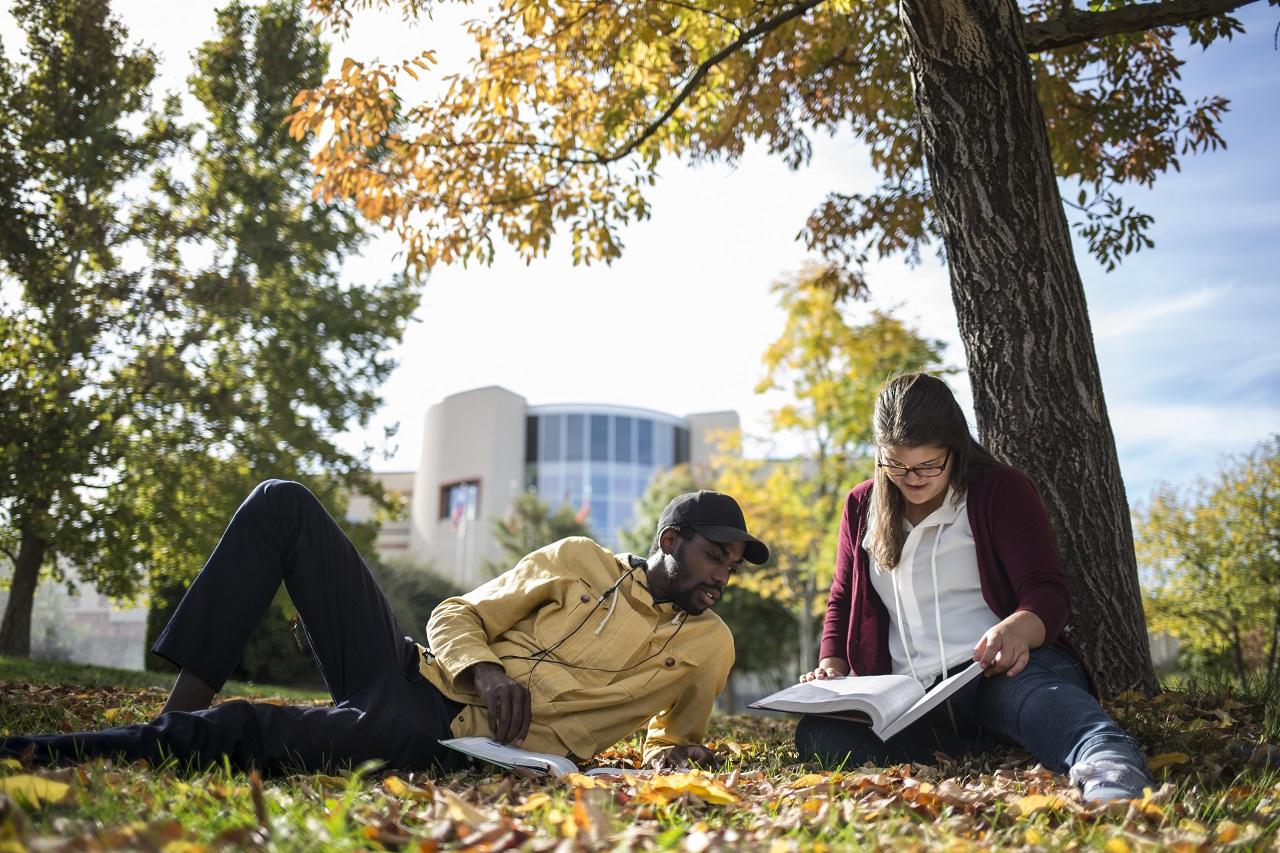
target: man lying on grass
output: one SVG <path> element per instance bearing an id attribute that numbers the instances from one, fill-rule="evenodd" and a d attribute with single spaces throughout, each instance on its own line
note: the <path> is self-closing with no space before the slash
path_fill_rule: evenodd
<path id="1" fill-rule="evenodd" d="M 715 698 L 725 685 L 734 658 L 731 632 L 711 610 L 742 559 L 759 565 L 768 559 L 768 547 L 748 533 L 739 505 L 728 495 L 707 491 L 679 495 L 663 510 L 650 558 L 614 554 L 586 538 L 569 538 L 529 554 L 512 569 L 468 594 L 446 600 L 429 616 L 427 650 L 405 636 L 382 592 L 352 544 L 310 491 L 297 483 L 272 480 L 259 484 L 244 502 L 152 649 L 181 668 L 167 704 L 154 722 L 87 732 L 4 738 L 0 753 L 47 763 L 78 761 L 104 755 L 158 762 L 170 758 L 203 766 L 223 763 L 270 772 L 319 770 L 371 760 L 401 770 L 453 770 L 466 759 L 437 743 L 442 738 L 483 734 L 529 749 L 586 759 L 646 725 L 645 762 L 661 766 L 716 763 L 716 755 L 700 744 Z M 210 707 L 283 580 L 334 701 L 334 707 L 304 707 L 232 701 Z"/>

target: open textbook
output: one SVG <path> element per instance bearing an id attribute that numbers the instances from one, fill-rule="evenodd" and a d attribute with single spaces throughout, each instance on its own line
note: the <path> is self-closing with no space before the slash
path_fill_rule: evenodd
<path id="1" fill-rule="evenodd" d="M 902 675 L 887 675 L 837 678 L 798 683 L 749 704 L 750 708 L 809 714 L 825 714 L 842 716 L 863 715 L 869 719 L 873 732 L 883 740 L 887 740 L 921 718 L 930 710 L 945 700 L 983 671 L 981 664 L 975 662 L 940 682 L 927 692 L 915 678 Z"/>
<path id="2" fill-rule="evenodd" d="M 610 767 L 597 767 L 582 771 L 567 757 L 518 748 L 484 737 L 472 736 L 438 740 L 441 744 L 492 764 L 522 773 L 547 774 L 558 776 L 580 772 L 590 775 L 614 775 L 644 773 L 632 768 Z"/>

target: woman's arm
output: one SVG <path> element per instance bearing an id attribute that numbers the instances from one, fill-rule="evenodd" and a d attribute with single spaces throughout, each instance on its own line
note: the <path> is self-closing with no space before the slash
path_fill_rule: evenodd
<path id="1" fill-rule="evenodd" d="M 830 589 L 819 652 L 821 660 L 837 659 L 843 662 L 847 652 L 852 596 L 854 562 L 858 544 L 854 541 L 856 534 L 856 522 L 859 504 L 853 490 L 845 499 L 839 530 L 835 569 Z M 843 674 L 848 674 L 849 668 L 845 661 Z"/>

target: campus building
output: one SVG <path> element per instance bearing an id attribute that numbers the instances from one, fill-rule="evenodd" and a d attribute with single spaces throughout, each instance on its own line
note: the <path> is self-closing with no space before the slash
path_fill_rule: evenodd
<path id="1" fill-rule="evenodd" d="M 502 556 L 492 534 L 494 521 L 505 516 L 518 493 L 531 490 L 554 508 L 569 505 L 605 546 L 617 546 L 619 534 L 632 526 L 634 506 L 654 474 L 685 462 L 697 469 L 709 466 L 716 433 L 739 428 L 739 418 L 735 412 L 696 413 L 683 416 L 634 407 L 581 403 L 530 406 L 521 395 L 500 387 L 493 386 L 456 393 L 431 406 L 426 413 L 421 455 L 417 471 L 380 474 L 384 486 L 402 495 L 408 508 L 406 519 L 382 526 L 376 546 L 381 556 L 430 563 L 438 573 L 466 589 L 488 579 L 481 566 Z M 353 503 L 352 516 L 360 519 L 368 506 Z"/>

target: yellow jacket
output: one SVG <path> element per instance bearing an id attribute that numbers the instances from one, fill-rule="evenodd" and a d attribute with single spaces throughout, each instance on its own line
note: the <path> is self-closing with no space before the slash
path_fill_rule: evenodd
<path id="1" fill-rule="evenodd" d="M 645 585 L 644 563 L 637 558 L 615 555 L 589 539 L 577 537 L 556 542 L 525 557 L 512 569 L 467 594 L 445 600 L 432 612 L 427 628 L 430 651 L 423 656 L 422 674 L 447 696 L 467 706 L 450 724 L 455 736 L 488 735 L 484 704 L 463 672 L 480 661 L 501 664 L 508 676 L 530 688 L 532 720 L 525 748 L 587 759 L 647 724 L 644 754 L 646 762 L 672 746 L 701 743 L 715 698 L 724 689 L 734 658 L 732 634 L 712 611 L 693 617 L 668 602 L 656 603 Z"/>

